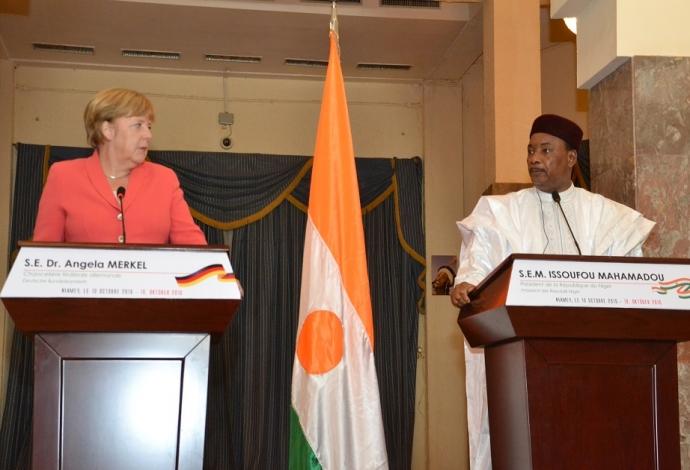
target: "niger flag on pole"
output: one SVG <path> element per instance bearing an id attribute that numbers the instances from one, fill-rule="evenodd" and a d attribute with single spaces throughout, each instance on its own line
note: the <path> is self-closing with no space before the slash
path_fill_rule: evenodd
<path id="1" fill-rule="evenodd" d="M 290 442 L 290 470 L 312 469 L 337 470 L 387 469 L 388 465 L 373 350 L 374 342 L 372 314 L 359 194 L 347 105 L 340 61 L 335 11 L 334 5 L 330 36 L 330 52 L 316 141 L 306 228 L 298 329 L 292 379 Z"/>

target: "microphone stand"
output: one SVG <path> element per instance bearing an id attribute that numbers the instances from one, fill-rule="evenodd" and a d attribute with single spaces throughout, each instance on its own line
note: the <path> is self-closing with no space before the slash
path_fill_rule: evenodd
<path id="1" fill-rule="evenodd" d="M 123 201 L 125 194 L 125 189 L 123 186 L 119 186 L 116 191 L 117 198 L 118 198 L 120 209 L 122 232 L 123 241 L 121 242 L 124 244 L 126 243 L 125 220 L 124 212 L 123 207 Z"/>
<path id="2" fill-rule="evenodd" d="M 560 202 L 561 200 L 560 195 L 557 190 L 551 193 L 553 199 L 557 204 L 563 216 L 572 238 L 575 244 L 578 254 L 578 255 L 582 255 L 579 245 L 575 237 L 567 218 L 562 207 Z"/>

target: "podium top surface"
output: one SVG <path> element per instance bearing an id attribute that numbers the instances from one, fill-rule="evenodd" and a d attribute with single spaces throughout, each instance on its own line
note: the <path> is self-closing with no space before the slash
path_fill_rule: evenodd
<path id="1" fill-rule="evenodd" d="M 458 321 L 471 346 L 485 345 L 514 338 L 568 338 L 668 340 L 679 341 L 690 340 L 690 263 L 689 259 L 512 254 L 486 277 L 473 293 L 473 301 L 461 310 Z"/>
<path id="2" fill-rule="evenodd" d="M 27 247 L 31 247 L 77 249 L 104 249 L 127 250 L 153 250 L 176 251 L 186 251 L 229 252 L 229 248 L 225 245 L 183 245 L 161 244 L 147 244 L 129 243 L 125 244 L 111 243 L 101 243 L 85 242 L 81 243 L 65 242 L 42 242 L 25 240 L 17 242 L 20 248 Z"/>
<path id="3" fill-rule="evenodd" d="M 0 295 L 18 329 L 26 332 L 49 331 L 167 331 L 214 332 L 223 331 L 242 296 L 240 287 L 231 267 L 227 246 L 125 245 L 23 242 Z"/>

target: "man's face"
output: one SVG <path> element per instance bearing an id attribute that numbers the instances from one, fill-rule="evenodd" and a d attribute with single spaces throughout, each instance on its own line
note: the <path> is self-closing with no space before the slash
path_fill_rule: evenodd
<path id="1" fill-rule="evenodd" d="M 433 288 L 434 294 L 440 295 L 447 294 L 449 289 L 452 285 L 453 280 L 450 278 L 446 272 L 440 272 L 435 278 L 432 282 L 432 286 Z"/>
<path id="2" fill-rule="evenodd" d="M 532 182 L 537 189 L 545 192 L 564 191 L 571 185 L 571 171 L 577 160 L 576 150 L 567 150 L 565 142 L 561 139 L 552 135 L 544 133 L 535 133 L 529 139 L 527 160 L 528 169 Z"/>

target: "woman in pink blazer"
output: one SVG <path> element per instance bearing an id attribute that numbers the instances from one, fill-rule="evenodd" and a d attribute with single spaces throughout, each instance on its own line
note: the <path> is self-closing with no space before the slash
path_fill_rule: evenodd
<path id="1" fill-rule="evenodd" d="M 177 178 L 173 171 L 165 167 L 145 160 L 152 136 L 151 127 L 154 117 L 152 104 L 146 97 L 134 91 L 122 89 L 110 89 L 99 92 L 87 105 L 84 114 L 87 139 L 95 151 L 90 157 L 56 163 L 52 165 L 41 197 L 33 239 L 38 241 L 97 242 L 105 243 L 206 244 L 205 236 L 192 219 Z M 126 223 L 123 227 L 120 202 Z"/>

